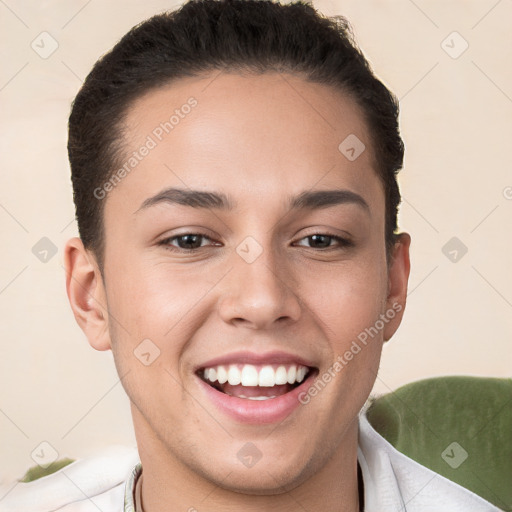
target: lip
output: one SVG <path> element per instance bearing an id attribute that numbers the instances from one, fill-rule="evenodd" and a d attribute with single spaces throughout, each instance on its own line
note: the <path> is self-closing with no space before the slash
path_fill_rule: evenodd
<path id="1" fill-rule="evenodd" d="M 280 423 L 302 405 L 299 399 L 299 395 L 311 386 L 312 381 L 318 372 L 312 369 L 309 373 L 304 381 L 298 386 L 285 394 L 275 398 L 261 401 L 257 400 L 252 400 L 231 396 L 220 391 L 209 385 L 196 374 L 196 377 L 200 384 L 200 388 L 207 398 L 218 409 L 224 414 L 238 422 L 238 423 L 260 425 L 276 423 Z M 216 363 L 215 360 L 213 365 L 222 363 Z"/>
<path id="2" fill-rule="evenodd" d="M 245 351 L 238 351 L 240 352 L 235 352 L 209 360 L 197 366 L 194 370 L 194 373 L 202 369 L 220 365 L 239 364 L 266 365 L 264 364 L 296 364 L 312 368 L 316 367 L 314 363 L 299 356 L 281 351 L 275 351 L 258 354 L 256 353 Z"/>

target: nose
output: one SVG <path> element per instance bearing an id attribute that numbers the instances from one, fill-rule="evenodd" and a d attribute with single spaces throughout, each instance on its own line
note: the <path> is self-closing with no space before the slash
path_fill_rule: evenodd
<path id="1" fill-rule="evenodd" d="M 224 283 L 219 308 L 220 317 L 227 323 L 234 325 L 240 325 L 252 329 L 268 329 L 280 324 L 295 323 L 300 317 L 302 306 L 296 292 L 294 281 L 283 265 L 277 265 L 270 249 L 265 249 L 261 255 L 254 261 L 249 263 L 235 253 L 233 257 L 233 268 L 228 274 L 228 278 Z"/>

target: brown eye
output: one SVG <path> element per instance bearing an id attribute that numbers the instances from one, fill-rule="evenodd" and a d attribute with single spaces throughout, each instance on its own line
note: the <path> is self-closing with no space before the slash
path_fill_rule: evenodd
<path id="1" fill-rule="evenodd" d="M 198 233 L 187 233 L 181 235 L 173 236 L 161 241 L 159 244 L 170 250 L 185 251 L 192 251 L 197 250 L 205 246 L 201 243 L 205 240 L 211 241 L 211 239 L 205 235 Z"/>
<path id="2" fill-rule="evenodd" d="M 319 234 L 321 233 L 307 236 L 300 241 L 307 240 L 310 248 L 317 249 L 334 249 L 339 248 L 350 247 L 354 244 L 349 240 L 338 236 L 325 233 L 326 234 Z M 334 240 L 335 244 L 331 244 Z"/>
<path id="3" fill-rule="evenodd" d="M 325 248 L 329 247 L 333 239 L 334 238 L 328 235 L 324 235 L 320 234 L 321 235 L 314 235 L 307 237 L 309 241 L 313 246 L 313 247 L 320 248 Z"/>

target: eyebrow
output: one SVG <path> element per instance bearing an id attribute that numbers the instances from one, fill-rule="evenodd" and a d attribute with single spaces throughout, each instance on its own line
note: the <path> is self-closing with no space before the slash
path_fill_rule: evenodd
<path id="1" fill-rule="evenodd" d="M 168 188 L 149 198 L 144 201 L 139 209 L 135 213 L 153 206 L 160 204 L 176 204 L 196 208 L 224 210 L 227 211 L 235 208 L 236 203 L 223 193 L 202 191 L 176 188 Z M 369 206 L 362 196 L 349 190 L 343 189 L 329 190 L 305 191 L 296 196 L 289 198 L 288 204 L 290 210 L 304 209 L 319 209 L 342 204 L 355 204 L 370 212 Z"/>

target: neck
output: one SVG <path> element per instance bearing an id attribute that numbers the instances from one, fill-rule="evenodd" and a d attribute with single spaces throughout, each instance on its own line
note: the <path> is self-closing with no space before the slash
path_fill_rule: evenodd
<path id="1" fill-rule="evenodd" d="M 215 480 L 209 478 L 178 460 L 156 436 L 139 412 L 132 410 L 139 452 L 143 470 L 143 476 L 141 489 L 143 512 L 168 512 L 170 503 L 173 510 L 194 511 L 207 510 L 211 512 L 227 512 L 243 510 L 247 512 L 259 512 L 263 509 L 267 512 L 294 512 L 301 509 L 310 511 L 335 512 L 357 512 L 359 508 L 357 467 L 357 418 L 347 430 L 340 443 L 321 468 L 308 475 L 308 468 L 304 471 L 305 477 L 287 481 L 282 476 L 283 484 L 279 485 L 277 475 L 275 479 L 277 485 L 270 491 L 260 490 L 257 494 L 235 489 L 230 486 L 230 471 L 225 475 L 218 475 Z"/>

